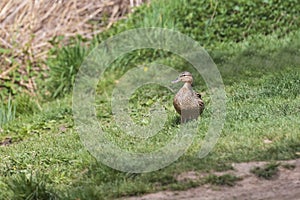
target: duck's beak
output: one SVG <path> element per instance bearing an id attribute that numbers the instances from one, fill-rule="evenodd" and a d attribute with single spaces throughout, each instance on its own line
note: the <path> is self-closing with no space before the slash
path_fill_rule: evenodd
<path id="1" fill-rule="evenodd" d="M 172 83 L 176 83 L 180 81 L 180 79 L 178 78 L 174 80 L 173 79 Z"/>

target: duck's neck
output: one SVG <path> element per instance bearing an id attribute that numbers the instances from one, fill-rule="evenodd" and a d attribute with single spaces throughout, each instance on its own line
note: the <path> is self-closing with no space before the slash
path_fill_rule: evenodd
<path id="1" fill-rule="evenodd" d="M 185 82 L 183 86 L 183 87 L 188 89 L 191 90 L 192 90 L 192 84 L 189 82 Z"/>

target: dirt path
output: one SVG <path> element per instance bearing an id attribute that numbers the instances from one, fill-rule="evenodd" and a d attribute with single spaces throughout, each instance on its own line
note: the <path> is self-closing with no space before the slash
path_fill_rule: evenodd
<path id="1" fill-rule="evenodd" d="M 130 200 L 177 200 L 181 199 L 196 200 L 231 200 L 235 199 L 248 200 L 300 200 L 300 159 L 297 160 L 285 161 L 280 162 L 283 164 L 288 163 L 296 166 L 294 169 L 287 169 L 281 166 L 279 168 L 279 172 L 278 176 L 271 180 L 267 180 L 258 178 L 249 171 L 256 166 L 262 166 L 267 163 L 263 162 L 240 163 L 234 165 L 234 171 L 228 171 L 225 173 L 231 173 L 244 179 L 238 182 L 234 187 L 218 186 L 205 185 L 197 188 L 190 189 L 186 191 L 164 191 L 146 195 L 139 197 L 124 198 Z M 195 178 L 195 173 L 187 173 L 187 178 Z"/>

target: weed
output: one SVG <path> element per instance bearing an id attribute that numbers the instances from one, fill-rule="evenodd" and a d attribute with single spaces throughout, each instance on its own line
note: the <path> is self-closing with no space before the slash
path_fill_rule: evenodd
<path id="1" fill-rule="evenodd" d="M 188 181 L 180 182 L 170 184 L 167 189 L 174 190 L 184 190 L 200 186 L 201 184 L 202 186 L 202 182 L 200 181 L 190 181 L 192 180 Z"/>
<path id="2" fill-rule="evenodd" d="M 289 170 L 292 170 L 296 168 L 296 165 L 287 163 L 283 164 L 281 164 L 282 167 Z"/>
<path id="3" fill-rule="evenodd" d="M 6 123 L 15 119 L 16 113 L 16 105 L 12 103 L 12 101 L 11 97 L 10 97 L 7 102 L 8 103 L 4 104 L 2 102 L 2 106 L 0 103 L 0 128 Z"/>
<path id="4" fill-rule="evenodd" d="M 257 177 L 262 178 L 269 180 L 276 176 L 278 173 L 278 168 L 280 164 L 281 163 L 272 162 L 271 163 L 264 165 L 266 166 L 260 167 L 256 167 L 250 170 L 250 172 L 256 175 Z"/>
<path id="5" fill-rule="evenodd" d="M 236 183 L 238 181 L 243 180 L 239 177 L 237 177 L 231 174 L 226 174 L 219 176 L 212 174 L 206 177 L 204 182 L 207 183 L 211 184 L 216 185 L 234 186 Z"/>

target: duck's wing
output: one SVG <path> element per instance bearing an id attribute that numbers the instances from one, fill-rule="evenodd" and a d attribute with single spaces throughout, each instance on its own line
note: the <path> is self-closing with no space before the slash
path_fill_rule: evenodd
<path id="1" fill-rule="evenodd" d="M 181 114 L 181 106 L 179 101 L 177 97 L 178 96 L 175 96 L 173 101 L 173 105 L 178 114 Z"/>
<path id="2" fill-rule="evenodd" d="M 205 105 L 202 99 L 202 98 L 201 94 L 195 91 L 194 92 L 194 93 L 197 99 L 200 110 L 200 114 L 199 112 L 200 115 L 203 111 L 205 107 Z"/>

